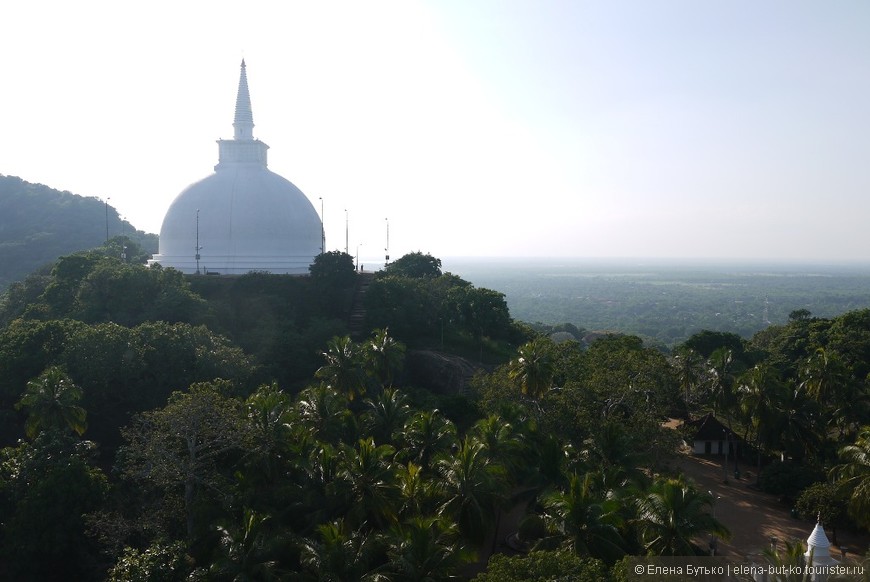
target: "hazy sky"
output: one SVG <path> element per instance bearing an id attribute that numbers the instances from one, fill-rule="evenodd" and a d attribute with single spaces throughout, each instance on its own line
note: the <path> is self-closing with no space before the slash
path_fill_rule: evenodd
<path id="1" fill-rule="evenodd" d="M 328 249 L 344 249 L 346 208 L 351 254 L 382 256 L 389 217 L 391 255 L 420 250 L 438 256 L 582 256 L 870 259 L 870 3 L 865 0 L 755 0 L 515 1 L 507 0 L 255 1 L 34 1 L 4 5 L 0 53 L 4 82 L 0 97 L 0 172 L 87 196 L 106 197 L 136 227 L 157 233 L 171 200 L 187 185 L 210 174 L 217 161 L 217 138 L 230 138 L 240 59 L 246 59 L 257 136 L 269 145 L 269 168 L 300 186 L 320 213 L 322 196 Z"/>

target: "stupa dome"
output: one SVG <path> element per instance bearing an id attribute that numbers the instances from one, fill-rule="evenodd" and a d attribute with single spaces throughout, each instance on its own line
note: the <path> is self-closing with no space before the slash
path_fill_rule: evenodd
<path id="1" fill-rule="evenodd" d="M 304 274 L 321 250 L 323 233 L 321 220 L 309 199 L 292 183 L 267 168 L 267 145 L 252 137 L 253 121 L 244 60 L 242 61 L 234 124 L 234 140 L 219 140 L 219 161 L 213 174 L 189 186 L 176 197 L 165 216 L 160 233 L 159 252 L 149 263 L 156 263 L 190 273 L 242 274 L 253 271 L 287 274 Z"/>

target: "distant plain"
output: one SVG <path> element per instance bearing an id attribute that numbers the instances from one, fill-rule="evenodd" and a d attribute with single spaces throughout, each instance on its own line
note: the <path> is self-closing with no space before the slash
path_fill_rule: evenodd
<path id="1" fill-rule="evenodd" d="M 785 324 L 793 310 L 807 309 L 814 317 L 833 317 L 849 311 L 870 308 L 870 263 L 803 263 L 799 262 L 653 259 L 487 258 L 443 258 L 443 271 L 453 273 L 479 286 L 503 292 L 513 318 L 529 323 L 559 324 L 568 323 L 589 331 L 607 330 L 636 334 L 667 346 L 678 344 L 702 329 L 732 332 L 747 338 L 770 324 Z"/>

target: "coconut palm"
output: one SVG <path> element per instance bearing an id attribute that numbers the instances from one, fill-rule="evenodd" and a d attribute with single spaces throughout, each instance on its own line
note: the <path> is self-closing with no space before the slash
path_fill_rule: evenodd
<path id="1" fill-rule="evenodd" d="M 832 469 L 831 475 L 840 486 L 850 494 L 849 507 L 850 515 L 860 524 L 864 526 L 870 526 L 870 425 L 863 427 L 854 443 L 840 448 L 839 457 L 844 462 Z"/>
<path id="2" fill-rule="evenodd" d="M 512 380 L 517 381 L 523 394 L 537 400 L 541 398 L 551 387 L 555 372 L 555 366 L 552 355 L 553 342 L 547 338 L 539 337 L 519 347 L 517 357 L 509 363 L 509 376 Z"/>
<path id="3" fill-rule="evenodd" d="M 444 500 L 438 511 L 440 515 L 456 522 L 463 537 L 479 547 L 490 533 L 495 522 L 498 508 L 506 488 L 505 470 L 502 466 L 491 459 L 482 443 L 467 435 L 454 455 L 442 457 L 436 464 L 436 472 L 440 479 L 439 484 Z"/>
<path id="4" fill-rule="evenodd" d="M 377 534 L 349 529 L 343 519 L 318 526 L 315 539 L 305 541 L 301 548 L 301 564 L 303 568 L 303 579 L 321 582 L 378 582 L 387 580 L 377 570 L 376 559 L 382 544 Z"/>
<path id="5" fill-rule="evenodd" d="M 72 431 L 81 436 L 87 428 L 86 410 L 77 404 L 82 399 L 82 390 L 58 367 L 50 367 L 35 379 L 28 382 L 24 395 L 15 406 L 17 410 L 25 409 L 28 414 L 25 424 L 25 433 L 30 438 L 34 438 L 44 430 Z"/>
<path id="6" fill-rule="evenodd" d="M 385 388 L 381 393 L 370 399 L 365 399 L 365 410 L 361 421 L 376 442 L 384 444 L 394 444 L 394 439 L 403 428 L 410 414 L 410 409 L 408 398 L 398 390 L 391 388 Z"/>
<path id="7" fill-rule="evenodd" d="M 697 389 L 701 381 L 703 373 L 703 359 L 697 352 L 690 348 L 685 348 L 678 351 L 673 359 L 676 366 L 679 382 L 684 391 L 684 399 L 687 406 L 691 396 L 691 392 Z"/>
<path id="8" fill-rule="evenodd" d="M 305 432 L 320 441 L 337 444 L 345 430 L 350 413 L 346 406 L 346 400 L 339 392 L 326 385 L 321 385 L 307 388 L 299 394 L 296 404 L 296 412 L 300 423 Z"/>
<path id="9" fill-rule="evenodd" d="M 395 521 L 399 510 L 400 498 L 393 458 L 396 449 L 388 445 L 376 445 L 373 438 L 359 440 L 356 447 L 342 445 L 339 452 L 339 464 L 336 478 L 348 498 L 349 504 L 347 516 L 352 519 L 349 523 L 358 527 L 384 527 Z"/>
<path id="10" fill-rule="evenodd" d="M 783 388 L 774 368 L 764 364 L 758 364 L 739 377 L 737 388 L 740 409 L 747 423 L 748 429 L 755 435 L 745 434 L 745 440 L 749 441 L 752 435 L 755 439 L 757 463 L 757 479 L 761 475 L 762 449 L 767 446 L 779 425 L 776 415 L 775 403 L 777 395 L 782 393 Z"/>
<path id="11" fill-rule="evenodd" d="M 681 477 L 657 479 L 654 483 L 649 492 L 637 500 L 638 520 L 642 543 L 649 555 L 697 555 L 702 551 L 692 541 L 707 534 L 715 534 L 725 539 L 731 535 L 724 525 L 712 516 L 708 509 L 712 508 L 713 498 L 709 493 L 699 491 Z"/>
<path id="12" fill-rule="evenodd" d="M 389 579 L 397 581 L 401 580 L 427 582 L 436 582 L 459 579 L 456 569 L 470 558 L 470 554 L 464 550 L 459 538 L 458 530 L 455 524 L 435 517 L 418 517 L 410 519 L 391 529 L 387 537 L 389 563 L 386 568 L 390 571 Z"/>
<path id="13" fill-rule="evenodd" d="M 366 388 L 366 377 L 361 349 L 358 345 L 353 342 L 349 336 L 333 337 L 328 343 L 326 352 L 321 352 L 326 361 L 325 365 L 318 369 L 315 374 L 318 378 L 325 380 L 330 387 L 346 396 L 349 401 L 353 401 L 357 397 L 365 394 Z"/>
<path id="14" fill-rule="evenodd" d="M 567 490 L 550 493 L 543 498 L 544 513 L 543 517 L 549 533 L 543 542 L 550 545 L 555 541 L 560 546 L 582 556 L 589 556 L 613 563 L 626 553 L 626 545 L 618 527 L 621 521 L 619 512 L 621 505 L 616 499 L 607 499 L 595 492 L 593 475 L 588 473 L 582 477 L 574 473 L 570 478 Z"/>
<path id="15" fill-rule="evenodd" d="M 432 410 L 416 411 L 405 424 L 404 429 L 400 435 L 404 445 L 399 451 L 402 457 L 428 469 L 431 461 L 437 454 L 448 451 L 457 444 L 456 426 L 437 409 Z"/>
<path id="16" fill-rule="evenodd" d="M 403 366 L 406 349 L 405 345 L 390 336 L 387 328 L 374 330 L 371 339 L 366 342 L 363 347 L 367 370 L 377 379 L 382 387 L 391 387 L 396 373 L 400 371 Z"/>
<path id="17" fill-rule="evenodd" d="M 244 511 L 241 523 L 218 527 L 219 541 L 219 554 L 209 567 L 209 580 L 239 582 L 258 580 L 281 580 L 283 574 L 280 569 L 280 556 L 287 552 L 289 544 L 286 538 L 270 530 L 271 518 L 248 509 Z"/>

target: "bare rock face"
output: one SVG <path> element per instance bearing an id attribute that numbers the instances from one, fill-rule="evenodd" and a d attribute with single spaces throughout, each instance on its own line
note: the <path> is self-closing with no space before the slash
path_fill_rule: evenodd
<path id="1" fill-rule="evenodd" d="M 407 353 L 406 370 L 409 383 L 429 390 L 434 393 L 449 395 L 454 395 L 464 393 L 474 373 L 487 371 L 482 365 L 458 356 L 427 350 L 414 350 Z"/>

